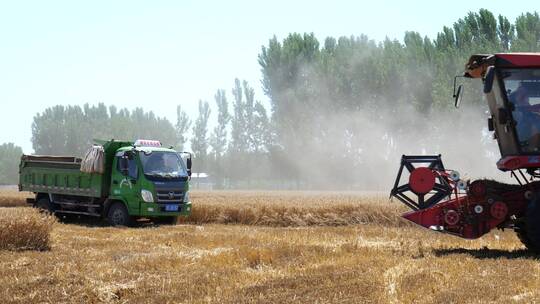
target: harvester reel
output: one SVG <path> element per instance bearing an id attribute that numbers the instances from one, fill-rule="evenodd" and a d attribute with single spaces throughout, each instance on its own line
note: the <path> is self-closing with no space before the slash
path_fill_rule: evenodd
<path id="1" fill-rule="evenodd" d="M 428 208 L 436 204 L 451 194 L 453 189 L 449 183 L 449 179 L 459 179 L 459 174 L 451 171 L 450 175 L 446 174 L 440 155 L 407 156 L 403 154 L 397 177 L 393 188 L 390 195 L 398 199 L 413 210 L 418 210 Z M 408 173 L 408 183 L 399 186 L 405 168 Z M 416 196 L 416 199 L 411 198 L 412 195 Z"/>

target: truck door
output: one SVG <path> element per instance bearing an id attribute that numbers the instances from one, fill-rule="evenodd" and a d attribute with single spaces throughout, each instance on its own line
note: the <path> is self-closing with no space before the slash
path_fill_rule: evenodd
<path id="1" fill-rule="evenodd" d="M 139 198 L 140 194 L 139 167 L 136 156 L 136 154 L 130 151 L 118 152 L 115 157 L 113 174 L 112 179 L 112 193 L 117 197 L 121 197 L 127 204 L 128 210 L 131 215 L 134 213 L 139 211 L 140 207 L 140 202 Z"/>

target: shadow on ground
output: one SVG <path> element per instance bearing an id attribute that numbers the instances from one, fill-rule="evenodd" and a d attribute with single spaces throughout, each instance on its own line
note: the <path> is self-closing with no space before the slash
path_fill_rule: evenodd
<path id="1" fill-rule="evenodd" d="M 540 254 L 536 254 L 524 249 L 512 251 L 509 251 L 497 249 L 490 249 L 486 247 L 480 249 L 466 249 L 462 248 L 440 249 L 436 249 L 432 252 L 437 256 L 445 256 L 455 254 L 466 254 L 478 259 L 497 259 L 501 258 L 512 259 L 531 259 L 540 260 Z"/>
<path id="2" fill-rule="evenodd" d="M 68 215 L 70 216 L 62 215 L 57 215 L 57 218 L 60 223 L 71 225 L 75 225 L 90 228 L 113 227 L 106 220 L 99 218 L 89 216 L 81 215 Z M 163 226 L 168 226 L 165 224 L 161 224 L 150 221 L 137 221 L 134 225 L 129 228 L 145 228 Z"/>

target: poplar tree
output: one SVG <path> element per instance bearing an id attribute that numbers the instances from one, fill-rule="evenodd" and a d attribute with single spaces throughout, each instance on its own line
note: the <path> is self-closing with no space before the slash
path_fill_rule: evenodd
<path id="1" fill-rule="evenodd" d="M 193 127 L 193 136 L 190 142 L 192 151 L 193 151 L 196 162 L 194 162 L 194 166 L 199 168 L 194 172 L 204 172 L 207 168 L 207 156 L 209 144 L 208 129 L 208 123 L 211 111 L 208 102 L 199 100 L 198 109 L 199 107 L 199 113 L 197 118 Z"/>
<path id="2" fill-rule="evenodd" d="M 0 145 L 0 185 L 13 185 L 18 183 L 18 172 L 20 160 L 22 154 L 22 149 L 12 143 L 5 143 Z"/>
<path id="3" fill-rule="evenodd" d="M 190 126 L 191 128 L 191 120 L 181 107 L 181 105 L 177 105 L 177 120 L 175 126 L 176 133 L 177 135 L 178 141 L 176 145 L 177 149 L 180 151 L 184 150 L 184 146 L 187 141 L 187 131 L 188 133 Z"/>

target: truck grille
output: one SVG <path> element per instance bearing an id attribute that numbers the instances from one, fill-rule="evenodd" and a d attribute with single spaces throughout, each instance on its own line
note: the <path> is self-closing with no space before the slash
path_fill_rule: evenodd
<path id="1" fill-rule="evenodd" d="M 157 202 L 160 203 L 182 203 L 183 201 L 184 193 L 183 191 L 175 190 L 158 190 L 157 193 Z"/>

